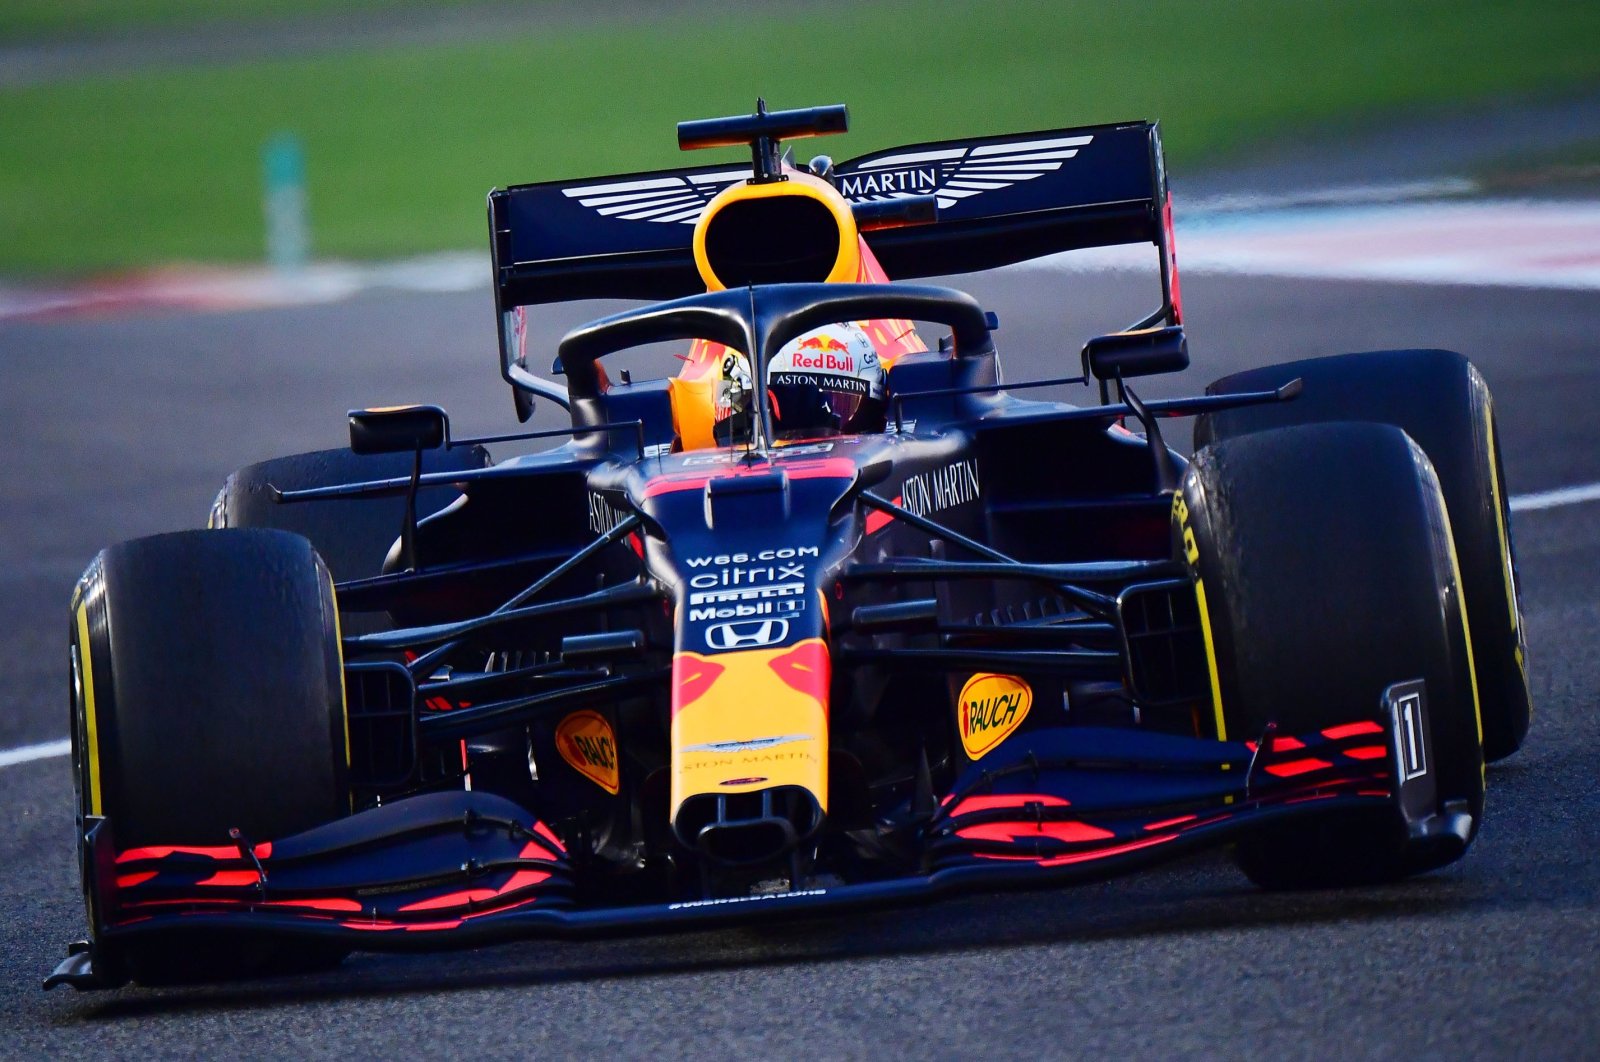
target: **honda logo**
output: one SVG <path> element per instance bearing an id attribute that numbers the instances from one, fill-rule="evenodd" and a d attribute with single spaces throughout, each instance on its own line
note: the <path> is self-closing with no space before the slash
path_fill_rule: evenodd
<path id="1" fill-rule="evenodd" d="M 747 649 L 768 646 L 782 641 L 788 635 L 789 621 L 785 619 L 769 619 L 715 624 L 707 628 L 705 634 L 706 643 L 711 648 L 717 650 Z"/>

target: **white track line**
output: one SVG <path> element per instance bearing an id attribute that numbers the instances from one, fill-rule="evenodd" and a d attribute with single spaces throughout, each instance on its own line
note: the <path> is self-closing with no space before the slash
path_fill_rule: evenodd
<path id="1" fill-rule="evenodd" d="M 1514 496 L 1510 499 L 1509 508 L 1514 512 L 1546 509 L 1600 500 L 1600 482 L 1577 486 L 1530 494 Z"/>
<path id="2" fill-rule="evenodd" d="M 38 760 L 70 755 L 70 742 L 67 738 L 53 741 L 6 750 L 0 750 L 0 768 Z"/>
<path id="3" fill-rule="evenodd" d="M 1541 510 L 1600 500 L 1600 482 L 1584 485 L 1530 494 L 1513 496 L 1510 500 L 1510 509 L 1514 512 Z M 0 750 L 0 768 L 41 760 L 70 755 L 70 740 L 61 739 L 7 750 Z"/>

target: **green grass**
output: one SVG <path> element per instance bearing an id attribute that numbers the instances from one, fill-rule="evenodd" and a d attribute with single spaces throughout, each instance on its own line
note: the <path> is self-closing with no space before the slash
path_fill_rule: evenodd
<path id="1" fill-rule="evenodd" d="M 1163 119 L 1171 166 L 1180 172 L 1296 126 L 1339 124 L 1507 94 L 1551 93 L 1600 83 L 1600 5 L 1479 0 L 1356 0 L 1316 4 L 1293 0 L 1157 0 L 1127 14 L 1121 4 L 1000 1 L 911 4 L 864 0 L 832 14 L 687 21 L 502 41 L 134 75 L 0 93 L 0 273 L 86 271 L 180 260 L 251 260 L 262 256 L 260 147 L 277 130 L 295 130 L 306 143 L 315 252 L 324 256 L 377 256 L 483 244 L 483 194 L 493 185 L 686 164 L 672 137 L 675 120 L 749 111 L 759 90 L 776 108 L 847 101 L 856 132 L 814 146 L 838 157 L 912 140 L 1146 117 Z M 704 161 L 739 158 L 730 150 Z"/>
<path id="2" fill-rule="evenodd" d="M 1492 181 L 1519 178 L 1530 179 L 1542 174 L 1557 176 L 1564 172 L 1568 173 L 1600 171 L 1600 139 L 1583 139 L 1562 144 L 1559 149 L 1516 152 L 1483 159 L 1475 166 L 1475 175 Z"/>
<path id="3" fill-rule="evenodd" d="M 225 24 L 245 24 L 284 17 L 344 12 L 369 12 L 421 7 L 461 6 L 474 0 L 5 0 L 0 5 L 0 42 L 102 35 L 133 29 L 150 29 L 177 26 L 192 27 Z"/>

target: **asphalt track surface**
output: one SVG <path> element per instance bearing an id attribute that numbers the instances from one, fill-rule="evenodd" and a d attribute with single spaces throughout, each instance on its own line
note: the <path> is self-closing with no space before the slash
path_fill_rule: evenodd
<path id="1" fill-rule="evenodd" d="M 67 761 L 60 757 L 0 768 L 0 1053 L 17 1056 L 386 1055 L 796 1057 L 1143 1056 L 1594 1057 L 1600 1038 L 1600 714 L 1600 503 L 1521 512 L 1515 519 L 1537 706 L 1531 738 L 1514 760 L 1490 770 L 1489 815 L 1474 848 L 1454 867 L 1392 887 L 1294 894 L 1256 892 L 1219 853 L 1107 883 L 1049 892 L 978 895 L 923 907 L 738 929 L 582 943 L 526 943 L 442 956 L 357 956 L 330 974 L 196 988 L 41 994 L 39 982 L 83 928 L 71 843 L 72 799 Z M 197 525 L 227 470 L 276 453 L 341 444 L 344 410 L 355 405 L 431 399 L 449 407 L 459 434 L 507 430 L 511 403 L 496 375 L 488 294 L 367 296 L 337 305 L 234 313 L 0 323 L 0 690 L 0 750 L 51 740 L 66 733 L 65 603 L 73 580 L 100 546 L 131 536 Z M 1194 369 L 1149 387 L 1152 395 L 1194 390 L 1227 371 L 1283 358 L 1392 346 L 1433 345 L 1458 348 L 1479 363 L 1494 390 L 1514 495 L 1600 481 L 1600 299 L 1595 293 L 1189 276 L 1184 278 Z M 1033 273 L 996 274 L 968 285 L 1000 311 L 1008 377 L 1066 375 L 1085 335 L 1122 326 L 1148 308 L 1124 278 Z"/>

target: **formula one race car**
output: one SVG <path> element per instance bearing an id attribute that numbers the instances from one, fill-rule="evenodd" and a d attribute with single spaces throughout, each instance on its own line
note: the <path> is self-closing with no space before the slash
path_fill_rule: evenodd
<path id="1" fill-rule="evenodd" d="M 91 932 L 48 981 L 83 988 L 308 967 L 359 949 L 438 949 L 527 937 L 694 925 L 1097 877 L 1226 842 L 1249 877 L 1266 888 L 1377 882 L 1441 866 L 1463 855 L 1483 816 L 1485 762 L 1516 750 L 1530 716 L 1515 571 L 1490 393 L 1466 359 L 1437 349 L 1354 354 L 1246 371 L 1182 400 L 1142 401 L 1129 381 L 1188 366 L 1158 128 L 1139 122 L 926 144 L 798 167 L 779 141 L 843 130 L 844 107 L 768 112 L 679 125 L 682 148 L 749 145 L 753 162 L 505 188 L 488 199 L 502 367 L 524 422 L 540 396 L 570 411 L 570 428 L 458 440 L 436 406 L 352 411 L 349 449 L 272 459 L 229 477 L 206 528 L 126 542 L 99 554 L 72 596 L 72 711 L 81 867 Z M 1153 245 L 1163 303 L 1130 329 L 1089 340 L 1074 379 L 1000 383 L 992 315 L 960 291 L 905 282 L 1116 243 Z M 559 344 L 551 382 L 530 370 L 529 308 L 590 298 L 658 300 L 572 330 Z M 668 343 L 682 371 L 649 381 L 605 368 L 613 354 Z M 1099 404 L 1081 407 L 1020 396 L 1063 381 L 1098 387 Z M 1196 415 L 1197 452 L 1187 461 L 1162 441 L 1162 420 Z M 491 464 L 487 444 L 555 439 L 556 447 Z"/>

